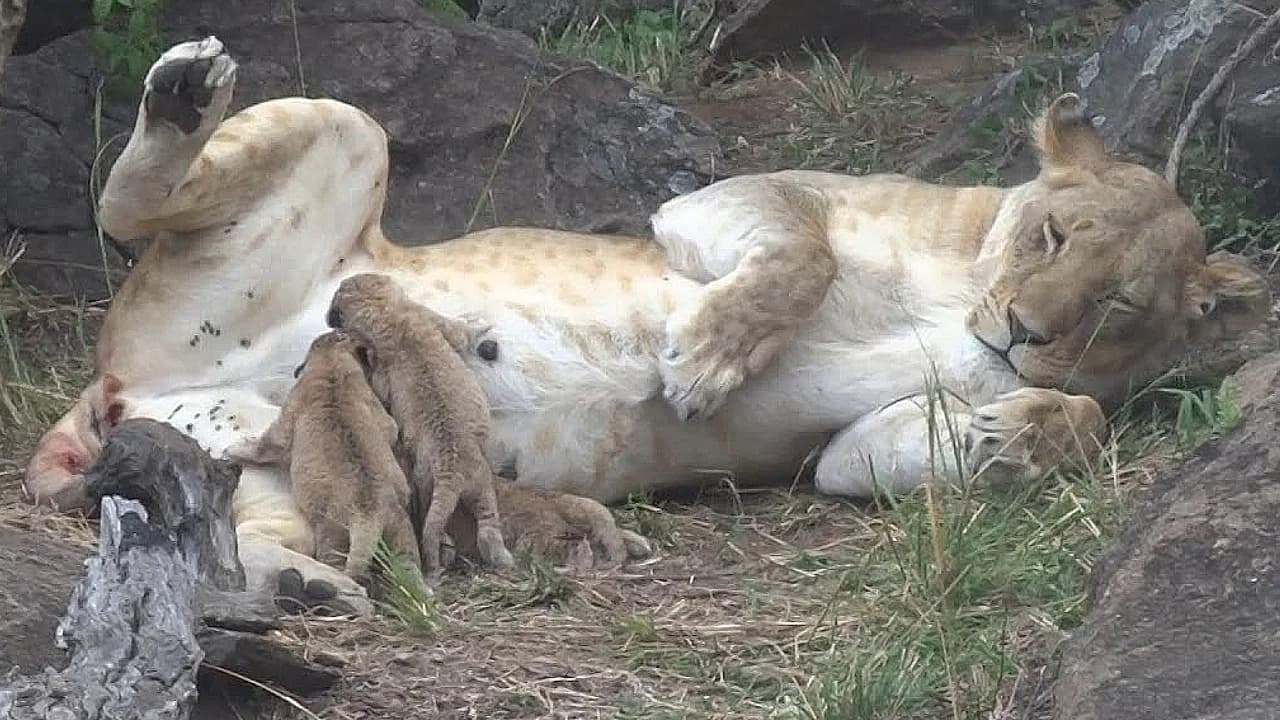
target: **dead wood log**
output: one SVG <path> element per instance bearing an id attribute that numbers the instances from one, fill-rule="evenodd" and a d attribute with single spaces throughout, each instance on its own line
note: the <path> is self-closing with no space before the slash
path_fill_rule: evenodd
<path id="1" fill-rule="evenodd" d="M 130 420 L 114 430 L 95 465 L 85 474 L 89 489 L 101 498 L 99 553 L 85 563 L 87 571 L 72 591 L 66 615 L 56 628 L 56 644 L 69 652 L 66 669 L 0 681 L 0 719 L 55 718 L 62 720 L 93 718 L 183 719 L 189 716 L 197 698 L 196 677 L 202 660 L 215 659 L 220 666 L 250 677 L 264 673 L 264 657 L 270 660 L 269 680 L 301 693 L 313 692 L 335 683 L 338 671 L 309 661 L 261 633 L 280 626 L 269 600 L 243 594 L 244 576 L 238 558 L 230 504 L 240 470 L 230 463 L 214 460 L 191 439 L 166 424 L 148 420 Z"/>

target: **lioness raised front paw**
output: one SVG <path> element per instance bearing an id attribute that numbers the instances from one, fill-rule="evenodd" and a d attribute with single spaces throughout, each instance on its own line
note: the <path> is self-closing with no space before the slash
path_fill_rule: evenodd
<path id="1" fill-rule="evenodd" d="M 1032 477 L 1064 463 L 1081 463 L 1098 451 L 1105 428 L 1105 417 L 1099 404 L 1088 396 L 1066 394 L 1055 390 L 1036 388 L 1023 388 L 1000 396 L 994 401 L 975 410 L 966 433 L 965 448 L 970 472 L 977 476 L 997 475 L 1007 478 Z"/>
<path id="2" fill-rule="evenodd" d="M 212 121 L 203 124 L 210 133 L 229 103 L 234 83 L 236 64 L 225 51 L 221 42 L 216 37 L 210 36 L 200 40 L 181 43 L 165 51 L 149 70 L 144 81 L 144 107 L 149 118 L 169 122 L 188 136 L 201 128 L 203 120 L 208 116 Z"/>
<path id="3" fill-rule="evenodd" d="M 660 357 L 660 371 L 664 384 L 664 396 L 682 420 L 706 419 L 718 410 L 731 392 L 743 384 L 747 378 L 763 369 L 792 336 L 788 331 L 765 328 L 762 318 L 755 316 L 748 303 L 736 301 L 722 293 L 707 295 L 697 304 L 685 311 L 678 310 L 671 315 L 666 326 L 667 343 Z"/>

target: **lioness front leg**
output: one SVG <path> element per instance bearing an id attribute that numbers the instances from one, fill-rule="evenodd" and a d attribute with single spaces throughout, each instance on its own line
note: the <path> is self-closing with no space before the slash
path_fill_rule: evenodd
<path id="1" fill-rule="evenodd" d="M 745 176 L 726 180 L 665 203 L 651 219 L 656 240 L 666 248 L 670 265 L 685 275 L 707 283 L 697 299 L 673 310 L 666 324 L 667 343 L 659 359 L 666 397 L 683 420 L 711 416 L 722 404 L 729 393 L 766 367 L 795 334 L 799 325 L 816 311 L 836 275 L 836 261 L 825 230 L 826 201 L 805 187 L 766 176 Z"/>
<path id="2" fill-rule="evenodd" d="M 950 397 L 932 401 L 924 395 L 903 399 L 865 416 L 832 438 L 823 451 L 815 472 L 816 489 L 827 494 L 869 498 L 878 492 L 897 494 L 909 492 L 934 478 L 952 484 L 969 478 L 982 482 L 1013 482 L 1037 476 L 1055 466 L 1085 463 L 1098 452 L 1106 421 L 1096 401 L 1084 396 L 1072 396 L 1050 389 L 1024 388 L 1002 395 L 989 404 L 972 408 Z"/>
<path id="3" fill-rule="evenodd" d="M 1099 452 L 1106 429 L 1106 420 L 1099 403 L 1087 396 L 1066 394 L 1056 390 L 1039 388 L 1023 388 L 997 397 L 992 403 L 974 409 L 965 440 L 969 472 L 980 478 L 985 475 L 1016 479 L 1036 476 L 1053 467 L 1087 465 L 1088 461 Z"/>

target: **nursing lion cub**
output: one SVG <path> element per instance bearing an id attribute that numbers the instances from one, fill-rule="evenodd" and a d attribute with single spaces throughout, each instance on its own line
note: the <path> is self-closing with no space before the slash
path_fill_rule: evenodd
<path id="1" fill-rule="evenodd" d="M 500 354 L 465 358 L 489 400 L 494 424 L 487 451 L 494 465 L 512 471 L 520 484 L 610 502 L 635 493 L 697 484 L 710 473 L 731 474 L 739 484 L 789 481 L 814 449 L 821 449 L 814 478 L 819 492 L 864 497 L 880 488 L 904 493 L 939 475 L 958 481 L 970 466 L 998 466 L 1016 478 L 1094 451 L 1106 409 L 1174 364 L 1190 345 L 1239 335 L 1264 321 L 1271 303 L 1263 278 L 1239 257 L 1206 251 L 1203 230 L 1172 187 L 1149 169 L 1109 156 L 1077 96 L 1066 94 L 1049 104 L 1033 131 L 1042 156 L 1039 176 L 1017 187 L 948 187 L 890 175 L 850 176 L 792 171 L 727 178 L 657 208 L 651 241 L 506 226 L 423 247 L 394 244 L 381 230 L 389 167 L 386 133 L 369 115 L 346 103 L 289 97 L 257 104 L 225 118 L 237 66 L 215 38 L 170 48 L 148 73 L 136 126 L 102 193 L 98 221 L 113 237 L 154 239 L 108 311 L 97 345 L 97 378 L 44 438 L 26 477 L 26 489 L 39 500 L 72 504 L 111 420 L 148 416 L 181 426 L 214 452 L 272 422 L 292 381 L 288 373 L 323 326 L 329 300 L 344 277 L 370 271 L 391 277 L 411 299 L 447 317 L 476 316 L 488 323 Z M 242 477 L 236 509 L 241 551 L 251 576 L 310 565 L 286 475 L 254 468 Z M 212 425 L 189 410 L 211 395 L 225 398 L 243 422 L 236 430 Z"/>
<path id="2" fill-rule="evenodd" d="M 314 339 L 303 365 L 297 369 L 298 381 L 289 394 L 278 417 L 259 438 L 243 440 L 227 450 L 229 460 L 280 465 L 288 469 L 294 497 L 316 540 L 315 557 L 334 565 L 345 552 L 345 573 L 368 588 L 377 542 L 385 536 L 389 547 L 418 568 L 420 563 L 417 539 L 409 513 L 410 495 L 406 477 L 392 448 L 399 430 L 368 383 L 369 368 L 362 358 L 364 349 L 346 333 L 328 332 Z"/>

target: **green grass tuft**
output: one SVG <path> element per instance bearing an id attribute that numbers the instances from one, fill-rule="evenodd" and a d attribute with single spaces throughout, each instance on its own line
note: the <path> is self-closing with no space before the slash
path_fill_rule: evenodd
<path id="1" fill-rule="evenodd" d="M 557 35 L 542 34 L 541 45 L 557 53 L 592 60 L 655 90 L 669 90 L 684 79 L 690 63 L 682 41 L 685 30 L 684 12 L 679 6 L 671 10 L 640 11 L 626 21 L 615 22 L 606 16 L 598 16 L 588 21 L 573 22 Z"/>

